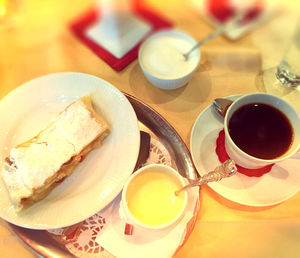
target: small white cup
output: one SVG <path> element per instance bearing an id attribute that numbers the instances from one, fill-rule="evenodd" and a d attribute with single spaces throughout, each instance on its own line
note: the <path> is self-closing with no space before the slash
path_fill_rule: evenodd
<path id="1" fill-rule="evenodd" d="M 179 187 L 184 186 L 186 183 L 182 176 L 178 172 L 172 168 L 168 166 L 161 164 L 151 164 L 141 168 L 131 175 L 125 184 L 122 193 L 120 208 L 119 212 L 120 216 L 126 223 L 131 224 L 135 227 L 138 227 L 144 229 L 159 230 L 168 228 L 177 223 L 183 215 L 185 211 L 187 205 L 188 199 L 188 195 L 184 190 L 180 193 L 184 195 L 183 205 L 177 214 L 171 220 L 166 222 L 166 223 L 154 225 L 145 223 L 134 216 L 130 210 L 128 206 L 128 198 L 127 194 L 128 188 L 132 182 L 135 178 L 141 176 L 145 173 L 150 173 L 156 171 L 169 175 L 179 183 Z M 174 191 L 174 198 L 179 198 L 175 196 L 175 192 Z M 153 212 L 160 212 L 162 211 L 157 211 L 153 210 Z M 143 187 L 143 185 L 139 185 L 138 187 Z"/>
<path id="2" fill-rule="evenodd" d="M 294 109 L 291 105 L 281 98 L 269 94 L 261 93 L 254 93 L 252 94 L 248 94 L 241 97 L 234 101 L 228 109 L 226 113 L 224 121 L 225 141 L 225 148 L 229 157 L 235 161 L 239 165 L 243 167 L 251 169 L 255 169 L 263 167 L 289 158 L 295 154 L 299 150 L 300 146 L 300 120 L 298 112 Z M 230 136 L 228 127 L 230 119 L 236 110 L 245 105 L 251 103 L 262 103 L 267 104 L 277 109 L 283 113 L 288 119 L 293 129 L 293 136 L 292 143 L 287 152 L 277 158 L 271 159 L 263 159 L 254 157 L 248 154 L 239 148 L 234 142 Z"/>
<path id="3" fill-rule="evenodd" d="M 148 81 L 157 87 L 166 90 L 171 90 L 179 88 L 187 84 L 198 67 L 200 60 L 200 49 L 195 49 L 189 56 L 188 60 L 184 62 L 184 54 L 190 50 L 197 43 L 196 40 L 189 35 L 181 31 L 172 29 L 165 29 L 167 30 L 162 30 L 153 34 L 144 41 L 139 50 L 138 59 L 141 68 Z M 177 42 L 179 47 L 178 49 L 171 44 L 165 42 L 165 40 L 172 40 Z M 166 58 L 171 61 L 170 70 L 166 69 L 168 67 Z M 187 44 L 183 48 L 181 42 Z M 176 51 L 180 48 L 182 48 L 182 52 Z M 158 40 L 161 40 L 161 44 L 157 44 Z M 176 63 L 176 68 L 171 66 Z M 182 61 L 180 58 L 182 53 Z M 160 46 L 165 48 L 163 50 Z"/>

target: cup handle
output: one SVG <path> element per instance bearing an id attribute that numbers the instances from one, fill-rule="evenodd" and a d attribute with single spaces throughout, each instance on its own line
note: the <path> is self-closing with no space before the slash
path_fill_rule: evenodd
<path id="1" fill-rule="evenodd" d="M 127 236 L 133 235 L 134 228 L 132 224 L 129 223 L 124 212 L 123 206 L 122 205 L 122 201 L 120 202 L 119 213 L 120 218 L 125 224 L 124 231 L 124 235 L 129 235 Z"/>

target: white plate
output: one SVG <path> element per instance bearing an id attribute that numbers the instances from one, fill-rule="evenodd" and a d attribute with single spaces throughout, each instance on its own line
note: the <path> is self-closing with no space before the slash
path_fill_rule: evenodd
<path id="1" fill-rule="evenodd" d="M 295 158 L 290 159 L 274 165 L 270 172 L 260 177 L 248 177 L 242 174 L 238 173 L 230 178 L 226 178 L 218 182 L 209 183 L 209 186 L 216 192 L 222 196 L 234 202 L 245 205 L 258 207 L 275 205 L 288 199 L 297 193 L 300 189 L 300 175 L 299 170 L 300 164 L 300 160 Z M 223 120 L 214 110 L 212 104 L 200 114 L 196 120 L 191 133 L 190 144 L 191 153 L 193 161 L 198 172 L 201 175 L 213 170 L 216 166 L 221 165 L 215 152 L 216 142 L 218 134 L 223 128 Z M 234 100 L 241 95 L 236 95 L 227 98 Z"/>
<path id="2" fill-rule="evenodd" d="M 17 144 L 34 136 L 51 122 L 65 106 L 84 95 L 91 94 L 96 110 L 101 113 L 111 126 L 111 133 L 105 140 L 102 146 L 92 151 L 73 173 L 49 194 L 46 198 L 19 214 L 15 213 L 12 207 L 5 186 L 0 179 L 0 216 L 11 223 L 28 228 L 39 229 L 48 229 L 68 226 L 79 222 L 98 212 L 114 199 L 122 189 L 123 185 L 133 170 L 138 157 L 140 138 L 137 117 L 131 105 L 125 96 L 117 89 L 106 81 L 90 75 L 78 73 L 58 73 L 41 77 L 28 82 L 17 88 L 0 101 L 0 122 L 1 126 L 0 137 L 1 169 L 2 170 L 4 158 L 8 155 L 11 148 Z"/>

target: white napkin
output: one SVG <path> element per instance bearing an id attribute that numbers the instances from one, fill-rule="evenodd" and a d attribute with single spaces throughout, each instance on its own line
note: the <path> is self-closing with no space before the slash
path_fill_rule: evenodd
<path id="1" fill-rule="evenodd" d="M 142 40 L 151 30 L 152 26 L 141 19 L 133 13 L 129 12 L 125 13 L 114 13 L 103 16 L 99 19 L 97 23 L 93 24 L 86 32 L 87 36 L 92 40 L 104 48 L 117 58 L 122 58 L 126 54 Z"/>
<path id="2" fill-rule="evenodd" d="M 106 224 L 95 241 L 99 244 L 113 255 L 119 258 L 126 257 L 136 258 L 157 257 L 172 257 L 176 251 L 183 243 L 185 239 L 187 231 L 187 224 L 190 220 L 195 218 L 194 212 L 198 210 L 199 206 L 199 187 L 195 187 L 188 190 L 188 203 L 185 214 L 179 222 L 171 228 L 163 230 L 150 230 L 134 227 L 133 235 L 124 235 L 125 222 L 120 219 L 119 212 L 121 194 L 115 199 L 109 207 L 105 209 L 101 215 L 106 219 Z"/>

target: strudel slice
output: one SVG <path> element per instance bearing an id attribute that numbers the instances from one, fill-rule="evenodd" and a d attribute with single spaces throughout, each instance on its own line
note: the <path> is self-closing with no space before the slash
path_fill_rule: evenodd
<path id="1" fill-rule="evenodd" d="M 94 110 L 92 105 L 90 96 L 85 96 L 72 103 L 61 112 L 58 118 L 36 136 L 29 140 L 11 149 L 9 157 L 6 158 L 2 176 L 10 197 L 12 203 L 17 211 L 21 210 L 44 198 L 56 185 L 73 172 L 76 167 L 85 157 L 89 152 L 100 145 L 109 132 L 109 127 L 106 121 L 98 114 Z"/>

